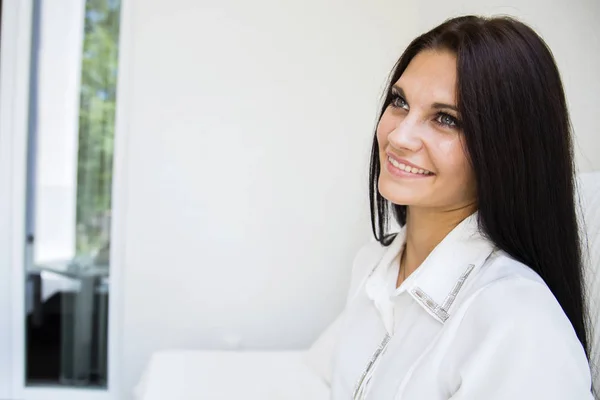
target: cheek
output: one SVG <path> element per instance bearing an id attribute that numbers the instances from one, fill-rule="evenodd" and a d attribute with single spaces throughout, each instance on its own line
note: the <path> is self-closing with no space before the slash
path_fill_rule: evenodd
<path id="1" fill-rule="evenodd" d="M 446 138 L 437 142 L 436 151 L 440 157 L 449 161 L 453 164 L 461 164 L 462 159 L 466 158 L 465 154 L 463 150 L 462 143 L 458 137 L 454 137 L 450 138 Z"/>
<path id="2" fill-rule="evenodd" d="M 460 138 L 456 137 L 446 141 L 439 142 L 436 148 L 436 158 L 443 166 L 443 172 L 446 177 L 450 177 L 452 179 L 463 188 L 473 188 L 475 183 L 474 173 L 464 146 Z"/>
<path id="3" fill-rule="evenodd" d="M 387 138 L 389 134 L 394 128 L 394 124 L 392 119 L 388 116 L 387 110 L 382 116 L 377 126 L 376 134 L 379 144 L 380 150 L 384 150 L 387 146 L 388 139 Z"/>

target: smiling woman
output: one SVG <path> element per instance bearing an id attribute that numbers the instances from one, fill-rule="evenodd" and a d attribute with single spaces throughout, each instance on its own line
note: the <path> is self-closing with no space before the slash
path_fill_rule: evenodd
<path id="1" fill-rule="evenodd" d="M 592 399 L 586 310 L 584 306 L 581 250 L 574 201 L 574 172 L 569 117 L 559 73 L 551 53 L 542 39 L 528 26 L 510 17 L 490 18 L 467 16 L 452 19 L 413 40 L 392 71 L 372 145 L 369 183 L 372 229 L 376 240 L 360 250 L 355 259 L 341 336 L 338 344 L 332 384 L 332 399 L 434 399 L 438 400 L 503 399 Z M 388 223 L 392 217 L 402 229 L 391 233 Z"/>
<path id="2" fill-rule="evenodd" d="M 476 208 L 475 178 L 466 155 L 455 99 L 456 75 L 456 56 L 448 51 L 424 51 L 415 56 L 391 90 L 391 100 L 380 119 L 377 129 L 381 170 L 378 187 L 381 195 L 392 203 L 405 205 L 412 204 L 419 207 L 458 208 L 464 209 L 465 216 L 471 214 Z"/>

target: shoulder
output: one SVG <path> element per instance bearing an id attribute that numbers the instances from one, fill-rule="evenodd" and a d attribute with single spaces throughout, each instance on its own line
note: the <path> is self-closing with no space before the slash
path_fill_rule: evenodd
<path id="1" fill-rule="evenodd" d="M 479 274 L 469 296 L 463 302 L 462 318 L 467 320 L 475 318 L 486 327 L 503 330 L 507 333 L 511 332 L 523 339 L 543 333 L 545 337 L 553 336 L 565 338 L 579 343 L 576 337 L 575 332 L 569 320 L 551 291 L 540 276 L 527 266 L 513 259 L 502 252 L 497 252 L 483 267 Z"/>
<path id="2" fill-rule="evenodd" d="M 448 333 L 452 339 L 445 359 L 456 372 L 455 379 L 466 384 L 464 377 L 477 375 L 482 370 L 502 378 L 507 382 L 514 382 L 514 387 L 529 386 L 539 389 L 547 379 L 554 382 L 545 389 L 553 388 L 558 394 L 567 389 L 588 394 L 590 379 L 590 371 L 585 352 L 569 320 L 551 291 L 540 277 L 528 267 L 500 253 L 482 269 L 479 284 L 474 286 L 453 316 L 454 321 L 450 321 Z"/>
<path id="3" fill-rule="evenodd" d="M 475 286 L 481 287 L 509 279 L 523 279 L 533 283 L 535 282 L 544 285 L 546 284 L 539 275 L 528 266 L 516 260 L 504 251 L 496 249 L 484 264 L 478 274 L 476 280 L 477 282 Z"/>
<path id="4" fill-rule="evenodd" d="M 349 298 L 354 295 L 363 281 L 367 277 L 386 251 L 387 247 L 383 245 L 378 241 L 373 238 L 368 242 L 360 247 L 354 257 L 352 267 L 350 285 L 347 298 Z"/>
<path id="5" fill-rule="evenodd" d="M 368 270 L 370 265 L 377 262 L 381 257 L 384 253 L 387 247 L 383 245 L 378 241 L 373 238 L 371 240 L 359 248 L 359 249 L 356 253 L 353 261 L 352 274 L 355 275 L 356 273 L 360 274 L 364 271 Z"/>
<path id="6" fill-rule="evenodd" d="M 570 338 L 575 338 L 575 333 L 570 322 L 552 292 L 543 282 L 521 275 L 508 275 L 487 284 L 476 291 L 465 303 L 463 318 L 475 318 L 487 326 L 513 332 L 523 338 L 527 338 L 526 334 L 541 333 L 548 329 L 552 330 L 551 335 L 559 335 Z"/>

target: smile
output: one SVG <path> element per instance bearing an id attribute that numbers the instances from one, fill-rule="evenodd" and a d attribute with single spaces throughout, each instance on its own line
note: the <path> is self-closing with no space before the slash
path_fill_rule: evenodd
<path id="1" fill-rule="evenodd" d="M 422 169 L 420 169 L 406 165 L 395 160 L 388 156 L 388 161 L 396 168 L 407 173 L 413 174 L 416 175 L 432 175 L 433 173 L 429 171 Z"/>

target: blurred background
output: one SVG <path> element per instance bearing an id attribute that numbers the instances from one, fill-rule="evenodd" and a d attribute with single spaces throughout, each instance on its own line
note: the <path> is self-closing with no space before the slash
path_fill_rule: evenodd
<path id="1" fill-rule="evenodd" d="M 600 3 L 596 0 L 505 0 L 409 1 L 309 0 L 301 2 L 258 0 L 5 0 L 1 1 L 0 72 L 0 354 L 0 399 L 129 399 L 138 394 L 156 354 L 166 350 L 248 352 L 304 351 L 342 311 L 355 252 L 371 237 L 367 193 L 368 157 L 380 99 L 390 69 L 413 37 L 459 14 L 507 14 L 519 17 L 539 32 L 551 47 L 562 74 L 576 138 L 576 160 L 580 172 L 600 171 L 600 145 L 596 108 L 600 98 Z"/>

